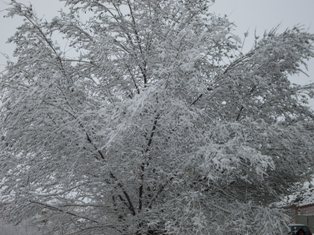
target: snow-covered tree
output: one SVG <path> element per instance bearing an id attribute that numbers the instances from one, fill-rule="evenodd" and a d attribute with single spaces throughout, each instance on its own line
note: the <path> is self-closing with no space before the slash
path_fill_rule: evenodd
<path id="1" fill-rule="evenodd" d="M 9 40 L 16 44 L 16 62 L 10 62 L 0 80 L 1 108 L 0 118 L 1 128 L 0 156 L 1 190 L 1 214 L 10 221 L 18 222 L 27 218 L 48 230 L 50 234 L 217 234 L 280 234 L 287 220 L 283 212 L 270 206 L 290 190 L 290 186 L 313 173 L 314 139 L 314 114 L 303 104 L 302 87 L 291 85 L 287 77 L 300 71 L 306 60 L 314 56 L 313 49 L 314 36 L 297 27 L 280 33 L 274 30 L 264 35 L 248 53 L 241 54 L 239 38 L 233 34 L 233 24 L 225 17 L 217 16 L 210 11 L 212 2 L 203 0 L 64 0 L 67 10 L 50 21 L 39 19 L 30 7 L 12 0 L 8 16 L 22 16 L 25 22 Z M 71 48 L 64 51 L 64 42 Z"/>

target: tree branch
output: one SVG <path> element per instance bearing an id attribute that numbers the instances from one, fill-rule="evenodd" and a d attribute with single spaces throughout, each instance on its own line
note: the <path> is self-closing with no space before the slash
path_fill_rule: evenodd
<path id="1" fill-rule="evenodd" d="M 152 205 L 156 200 L 159 196 L 164 190 L 169 183 L 175 178 L 173 176 L 171 177 L 163 184 L 161 184 L 158 190 L 154 196 L 152 198 L 148 205 L 148 209 L 149 207 L 151 210 L 152 206 Z"/>
<path id="2" fill-rule="evenodd" d="M 101 224 L 99 222 L 93 219 L 91 219 L 87 217 L 76 214 L 72 212 L 67 211 L 58 207 L 47 204 L 42 202 L 39 202 L 31 200 L 29 202 L 33 204 L 36 204 L 44 207 L 50 210 L 57 211 L 71 216 L 86 220 L 87 221 L 92 222 L 97 224 Z"/>
<path id="3" fill-rule="evenodd" d="M 149 164 L 149 162 L 147 161 L 142 163 L 140 168 L 141 168 L 140 180 L 141 182 L 139 189 L 139 204 L 138 211 L 141 211 L 143 207 L 143 203 L 144 185 L 144 181 L 145 169 Z M 155 133 L 158 123 L 159 117 L 160 119 L 160 115 L 158 112 L 156 116 L 155 116 L 153 124 L 148 141 L 146 147 L 145 151 L 144 149 L 144 154 L 148 153 L 152 144 Z"/>

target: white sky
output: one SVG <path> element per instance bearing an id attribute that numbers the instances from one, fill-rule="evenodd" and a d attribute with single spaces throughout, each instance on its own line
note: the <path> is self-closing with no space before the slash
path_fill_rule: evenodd
<path id="1" fill-rule="evenodd" d="M 212 7 L 213 11 L 222 15 L 226 14 L 237 26 L 236 33 L 243 38 L 244 32 L 248 31 L 249 33 L 245 48 L 250 48 L 255 29 L 259 35 L 266 31 L 278 25 L 283 30 L 288 27 L 292 27 L 296 25 L 303 25 L 305 29 L 306 29 L 314 34 L 314 0 L 216 0 L 216 3 Z M 8 0 L 0 0 L 0 53 L 5 53 L 11 56 L 14 46 L 5 43 L 8 37 L 13 34 L 21 19 L 3 18 L 5 12 L 3 11 L 7 6 Z M 41 17 L 52 17 L 57 14 L 58 10 L 62 8 L 64 2 L 60 2 L 57 0 L 19 0 L 19 1 L 27 4 L 31 3 L 37 13 Z M 308 74 L 311 76 L 308 78 L 302 75 L 291 78 L 293 82 L 304 84 L 314 82 L 314 60 L 309 62 L 309 69 Z M 3 70 L 6 60 L 4 56 L 0 54 L 0 71 Z"/>

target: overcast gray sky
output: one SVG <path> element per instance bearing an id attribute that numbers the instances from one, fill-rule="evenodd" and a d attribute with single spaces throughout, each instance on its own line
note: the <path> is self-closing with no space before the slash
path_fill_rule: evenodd
<path id="1" fill-rule="evenodd" d="M 236 32 L 243 38 L 244 32 L 248 31 L 250 36 L 246 42 L 246 48 L 249 48 L 252 43 L 252 39 L 255 29 L 259 35 L 260 34 L 280 24 L 282 30 L 288 27 L 292 27 L 296 25 L 302 25 L 309 31 L 314 33 L 314 0 L 216 0 L 216 3 L 212 7 L 213 11 L 221 15 L 228 14 L 230 20 L 234 22 L 237 26 Z M 13 34 L 20 21 L 19 19 L 3 18 L 5 8 L 7 8 L 7 3 L 10 0 L 0 0 L 0 52 L 11 55 L 14 46 L 12 45 L 5 44 L 6 39 Z M 57 14 L 59 9 L 62 8 L 63 4 L 57 0 L 21 0 L 19 1 L 27 4 L 31 3 L 37 13 L 41 17 L 52 17 Z M 306 78 L 304 75 L 292 77 L 292 82 L 302 83 L 302 84 L 314 82 L 314 59 L 309 64 L 309 72 L 310 78 Z M 4 68 L 5 60 L 4 56 L 0 54 L 0 71 Z"/>

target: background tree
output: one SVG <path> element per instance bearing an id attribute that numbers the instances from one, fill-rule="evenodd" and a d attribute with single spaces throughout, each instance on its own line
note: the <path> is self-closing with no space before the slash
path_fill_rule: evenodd
<path id="1" fill-rule="evenodd" d="M 232 32 L 233 24 L 226 18 L 219 17 L 210 12 L 210 1 L 160 0 L 105 0 L 101 1 L 65 0 L 68 10 L 49 22 L 37 18 L 31 7 L 12 1 L 8 16 L 22 15 L 24 23 L 9 40 L 16 44 L 15 56 L 17 61 L 8 65 L 0 83 L 2 97 L 1 114 L 1 189 L 3 205 L 0 213 L 15 223 L 28 217 L 51 234 L 221 234 L 234 233 L 279 234 L 288 220 L 282 211 L 271 206 L 297 182 L 302 180 L 313 172 L 314 140 L 313 113 L 299 101 L 302 87 L 290 85 L 287 75 L 300 71 L 300 66 L 313 56 L 313 36 L 296 27 L 279 34 L 274 30 L 264 35 L 246 55 L 239 53 L 240 41 Z M 65 53 L 56 41 L 61 34 L 75 52 Z"/>

